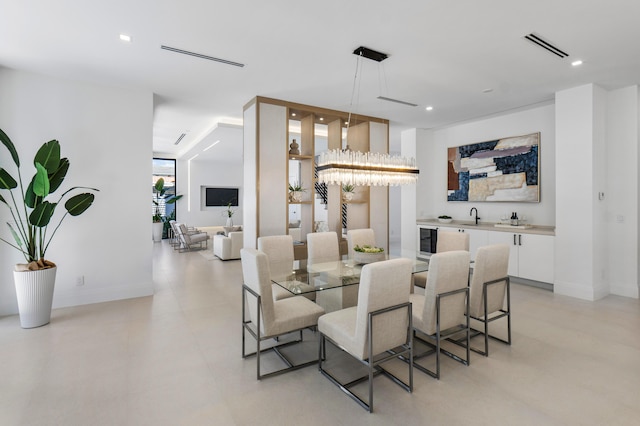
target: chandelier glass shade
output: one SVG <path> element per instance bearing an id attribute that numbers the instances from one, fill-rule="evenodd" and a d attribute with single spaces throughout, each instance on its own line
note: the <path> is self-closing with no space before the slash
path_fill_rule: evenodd
<path id="1" fill-rule="evenodd" d="M 416 183 L 419 172 L 415 159 L 375 152 L 354 152 L 348 149 L 344 150 L 335 149 L 321 153 L 318 162 L 318 182 L 330 185 L 342 185 L 349 184 L 357 186 L 392 186 Z"/>

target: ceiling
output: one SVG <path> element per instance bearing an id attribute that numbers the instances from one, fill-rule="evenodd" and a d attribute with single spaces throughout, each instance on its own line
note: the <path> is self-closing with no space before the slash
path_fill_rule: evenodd
<path id="1" fill-rule="evenodd" d="M 433 128 L 552 100 L 556 91 L 592 82 L 609 89 L 640 83 L 640 24 L 640 2 L 627 0 L 590 1 L 578 0 L 539 0 L 535 2 L 508 0 L 396 0 L 304 1 L 120 0 L 97 2 L 78 0 L 42 0 L 22 1 L 0 0 L 0 66 L 154 93 L 154 115 L 153 144 L 155 153 L 182 156 L 221 122 L 239 123 L 244 105 L 256 95 L 390 119 L 393 130 L 409 128 Z M 383 63 L 362 59 L 356 99 L 350 107 L 357 57 L 351 53 L 362 45 L 390 55 Z M 569 54 L 564 60 L 525 40 L 525 35 L 533 32 Z M 163 45 L 246 64 L 242 68 L 162 50 Z M 416 107 L 378 100 L 378 95 L 414 103 Z M 132 36 L 129 44 L 118 39 L 121 33 Z M 570 64 L 578 58 L 585 62 L 577 68 Z M 178 146 L 173 144 L 182 133 L 186 134 Z"/>

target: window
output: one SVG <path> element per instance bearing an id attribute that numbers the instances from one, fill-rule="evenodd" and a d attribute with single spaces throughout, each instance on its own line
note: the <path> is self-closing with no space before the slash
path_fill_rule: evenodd
<path id="1" fill-rule="evenodd" d="M 152 175 L 152 195 L 154 192 L 154 188 L 156 183 L 160 178 L 164 179 L 164 187 L 166 191 L 164 198 L 167 199 L 175 195 L 176 195 L 176 159 L 171 159 L 153 158 Z M 171 219 L 175 219 L 175 208 L 176 204 L 165 204 L 164 199 L 160 199 L 158 207 L 160 215 Z M 156 206 L 152 201 L 152 215 L 156 213 Z"/>

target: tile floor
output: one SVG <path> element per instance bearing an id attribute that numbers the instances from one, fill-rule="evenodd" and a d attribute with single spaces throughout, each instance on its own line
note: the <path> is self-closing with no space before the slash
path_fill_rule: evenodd
<path id="1" fill-rule="evenodd" d="M 440 382 L 416 371 L 414 394 L 406 393 L 383 376 L 375 379 L 374 413 L 369 415 L 312 367 L 260 381 L 255 380 L 255 359 L 241 359 L 241 261 L 208 260 L 199 253 L 176 253 L 165 243 L 155 244 L 154 263 L 155 296 L 54 310 L 51 324 L 37 329 L 21 330 L 17 316 L 0 317 L 0 425 L 357 425 L 425 425 L 574 425 L 636 425 L 640 423 L 640 300 L 611 296 L 596 302 L 583 301 L 520 285 L 513 285 L 513 347 L 493 342 L 489 359 L 473 354 L 469 368 L 444 357 Z M 317 351 L 312 333 L 306 348 L 313 357 Z M 267 368 L 272 360 L 265 356 Z"/>

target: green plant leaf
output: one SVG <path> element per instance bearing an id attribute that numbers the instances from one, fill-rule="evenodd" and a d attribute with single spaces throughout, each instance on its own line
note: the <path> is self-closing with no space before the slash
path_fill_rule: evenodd
<path id="1" fill-rule="evenodd" d="M 43 227 L 47 226 L 54 212 L 57 205 L 56 203 L 51 203 L 48 201 L 43 201 L 42 203 L 37 205 L 34 209 L 29 216 L 29 223 L 34 226 L 39 227 Z"/>
<path id="2" fill-rule="evenodd" d="M 7 223 L 8 227 L 9 227 L 12 234 L 17 245 L 21 248 L 23 247 L 23 243 L 22 239 L 18 234 L 10 223 Z"/>
<path id="3" fill-rule="evenodd" d="M 70 165 L 68 158 L 61 158 L 58 169 L 52 174 L 49 174 L 50 188 L 50 193 L 52 193 L 58 189 L 64 180 Z"/>
<path id="4" fill-rule="evenodd" d="M 1 202 L 5 204 L 10 207 L 9 205 L 2 195 L 0 193 L 0 202 Z"/>
<path id="5" fill-rule="evenodd" d="M 6 189 L 8 190 L 13 189 L 17 187 L 17 183 L 15 179 L 13 179 L 11 175 L 4 169 L 0 168 L 0 189 Z"/>
<path id="6" fill-rule="evenodd" d="M 58 140 L 52 140 L 44 144 L 43 144 L 36 154 L 34 160 L 34 165 L 39 163 L 47 170 L 47 175 L 55 173 L 59 167 L 60 159 L 60 146 Z"/>
<path id="7" fill-rule="evenodd" d="M 72 197 L 65 203 L 65 207 L 68 212 L 73 216 L 77 216 L 81 214 L 89 208 L 93 202 L 95 197 L 94 194 L 88 193 L 82 193 Z"/>
<path id="8" fill-rule="evenodd" d="M 20 160 L 14 145 L 6 133 L 0 129 L 0 140 L 10 153 L 14 162 L 16 166 L 20 167 Z"/>
<path id="9" fill-rule="evenodd" d="M 36 177 L 35 174 L 32 180 L 28 186 L 25 192 L 25 203 L 29 208 L 33 209 L 36 205 L 41 203 L 43 197 L 39 197 L 34 193 L 33 189 L 34 181 Z"/>
<path id="10" fill-rule="evenodd" d="M 161 178 L 157 180 L 155 186 L 155 190 L 158 192 L 162 192 L 164 189 L 164 180 L 165 179 Z"/>
<path id="11" fill-rule="evenodd" d="M 49 194 L 50 189 L 50 185 L 47 170 L 42 164 L 36 161 L 35 166 L 37 171 L 35 176 L 33 180 L 33 193 L 38 196 L 44 198 Z"/>
<path id="12" fill-rule="evenodd" d="M 166 204 L 172 204 L 176 203 L 179 199 L 183 197 L 183 195 L 176 195 L 178 196 L 173 196 L 173 197 L 167 200 L 166 199 Z"/>

